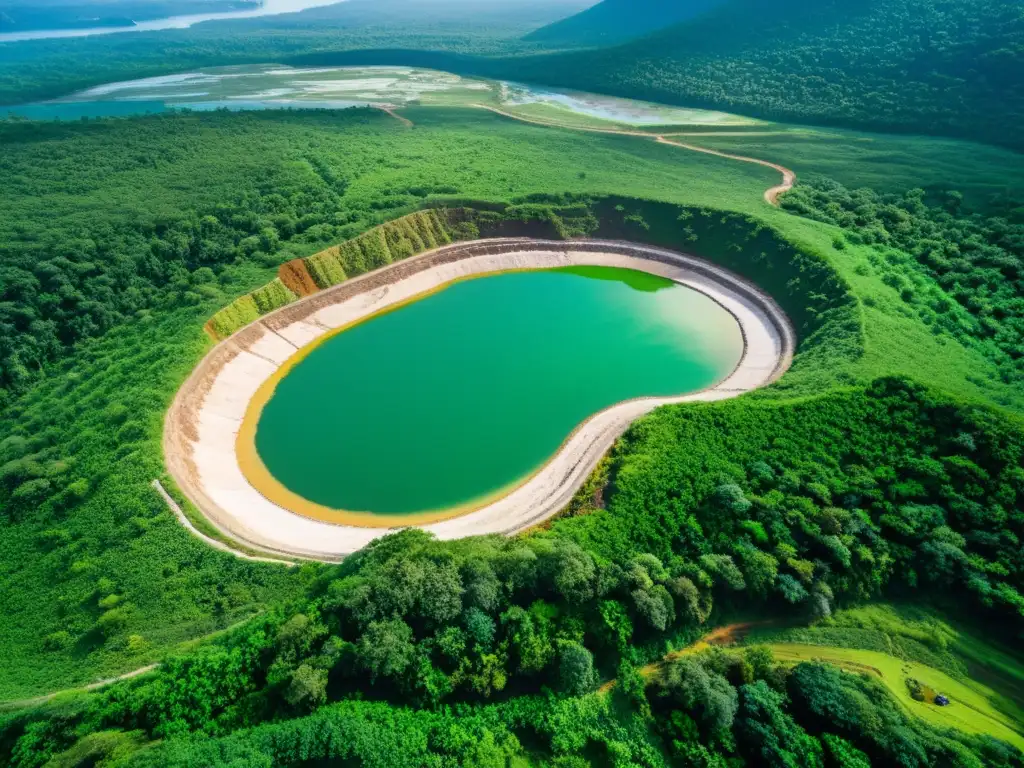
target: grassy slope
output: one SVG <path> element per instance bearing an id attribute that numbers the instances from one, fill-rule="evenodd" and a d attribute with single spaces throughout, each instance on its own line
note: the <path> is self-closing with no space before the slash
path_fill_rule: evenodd
<path id="1" fill-rule="evenodd" d="M 838 271 L 849 283 L 862 302 L 861 309 L 866 340 L 865 355 L 856 361 L 850 360 L 830 370 L 826 377 L 813 383 L 819 391 L 838 383 L 845 384 L 864 383 L 881 375 L 905 375 L 980 402 L 993 402 L 1018 410 L 1024 409 L 1024 391 L 1003 384 L 994 365 L 955 341 L 933 334 L 912 316 L 895 290 L 881 282 L 868 261 L 871 248 L 848 245 L 842 252 L 832 248 L 833 228 L 795 217 L 763 205 L 758 215 L 784 232 L 789 240 L 802 247 L 826 253 Z M 802 373 L 798 367 L 779 386 L 801 382 Z"/>
<path id="2" fill-rule="evenodd" d="M 830 177 L 849 188 L 869 187 L 884 193 L 901 193 L 918 186 L 931 193 L 954 189 L 964 194 L 964 204 L 969 209 L 984 212 L 993 200 L 1024 197 L 1024 154 L 1000 147 L 963 140 L 929 136 L 875 133 L 760 121 L 734 115 L 715 125 L 659 125 L 637 126 L 582 114 L 551 104 L 501 105 L 502 110 L 531 121 L 544 123 L 555 127 L 631 131 L 666 135 L 679 141 L 727 153 L 751 157 L 784 165 L 795 171 L 798 177 L 814 174 Z"/>
<path id="3" fill-rule="evenodd" d="M 973 208 L 983 208 L 990 198 L 998 196 L 1021 197 L 1024 193 L 1024 155 L 997 147 L 964 141 L 920 136 L 901 136 L 856 132 L 837 129 L 789 129 L 772 135 L 754 136 L 687 136 L 686 141 L 713 149 L 784 163 L 799 175 L 814 173 L 833 178 L 849 188 L 870 187 L 881 192 L 901 192 L 916 186 L 929 191 L 956 189 L 965 195 L 965 204 Z"/>
<path id="4" fill-rule="evenodd" d="M 1008 742 L 1024 750 L 1024 737 L 1020 723 L 1024 721 L 1024 711 L 1018 710 L 1016 717 L 1004 715 L 993 701 L 1000 698 L 992 690 L 977 682 L 960 682 L 933 668 L 911 661 L 904 661 L 880 652 L 799 644 L 773 643 L 768 646 L 780 661 L 794 663 L 814 660 L 827 662 L 856 673 L 865 673 L 877 676 L 894 696 L 908 711 L 934 726 L 960 730 L 968 733 L 987 734 Z M 951 702 L 949 706 L 940 708 L 931 703 L 917 701 L 912 698 L 904 681 L 908 677 L 916 679 L 926 686 L 947 696 Z"/>
<path id="5" fill-rule="evenodd" d="M 980 638 L 976 629 L 963 626 L 927 608 L 905 603 L 876 603 L 839 611 L 834 616 L 814 626 L 782 629 L 765 626 L 755 628 L 745 642 L 769 645 L 780 659 L 791 661 L 822 659 L 854 671 L 877 673 L 907 710 L 939 727 L 955 727 L 968 732 L 987 733 L 1024 748 L 1024 665 L 992 637 Z M 954 701 L 950 707 L 942 708 L 912 699 L 903 680 L 910 676 Z"/>
<path id="6" fill-rule="evenodd" d="M 588 134 L 530 126 L 478 111 L 421 109 L 403 111 L 417 126 L 411 130 L 384 115 L 292 114 L 194 115 L 54 126 L 8 145 L 13 179 L 30 173 L 54 180 L 49 195 L 28 194 L 17 183 L 0 190 L 8 239 L 41 227 L 56 233 L 76 231 L 96 221 L 156 221 L 177 211 L 199 209 L 253 186 L 313 190 L 325 183 L 304 158 L 313 152 L 347 180 L 346 202 L 365 225 L 405 210 L 429 190 L 500 200 L 537 192 L 608 192 L 714 206 L 757 214 L 803 247 L 826 253 L 862 298 L 872 296 L 877 306 L 864 309 L 868 354 L 827 372 L 794 371 L 788 379 L 800 391 L 864 381 L 885 373 L 903 373 L 968 397 L 1024 407 L 1022 393 L 986 378 L 992 366 L 970 351 L 936 337 L 900 311 L 899 296 L 864 269 L 867 249 L 832 250 L 832 228 L 790 216 L 766 205 L 761 196 L 777 175 L 763 168 L 679 150 L 636 138 Z M 81 350 L 66 367 L 20 401 L 0 423 L 0 439 L 10 430 L 69 431 L 68 457 L 94 483 L 89 497 L 58 524 L 72 534 L 72 545 L 47 549 L 39 522 L 3 526 L 0 537 L 1 601 L 7 608 L 0 635 L 9 662 L 0 671 L 0 698 L 18 698 L 134 667 L 160 655 L 172 644 L 229 623 L 233 618 L 293 593 L 302 575 L 287 578 L 275 567 L 242 563 L 195 543 L 160 507 L 147 483 L 160 472 L 159 439 L 163 411 L 180 382 L 209 346 L 200 328 L 212 311 L 267 279 L 271 268 L 247 264 L 233 268 L 194 305 L 158 313 Z M 143 639 L 129 647 L 107 644 L 88 630 L 98 615 L 96 583 L 103 576 L 113 580 L 132 608 L 129 631 Z M 104 421 L 104 408 L 113 403 L 127 404 L 142 434 L 125 437 Z M 89 641 L 66 651 L 42 652 L 40 639 L 59 628 L 85 633 Z M 154 162 L 124 162 L 123 147 L 146 146 Z M 323 243 L 296 242 L 280 258 L 315 252 Z"/>

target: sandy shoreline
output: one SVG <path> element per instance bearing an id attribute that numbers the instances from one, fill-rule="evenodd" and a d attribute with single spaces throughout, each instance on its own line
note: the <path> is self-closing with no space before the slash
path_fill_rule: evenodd
<path id="1" fill-rule="evenodd" d="M 336 561 L 394 529 L 322 522 L 296 513 L 267 499 L 249 481 L 236 448 L 250 402 L 286 361 L 311 342 L 331 331 L 463 277 L 507 270 L 585 265 L 624 267 L 662 276 L 701 291 L 726 308 L 736 319 L 744 335 L 744 356 L 733 374 L 712 389 L 679 397 L 641 399 L 618 404 L 586 420 L 542 469 L 510 493 L 480 509 L 455 518 L 419 526 L 444 539 L 489 533 L 513 534 L 553 516 L 565 506 L 607 450 L 634 420 L 663 404 L 725 399 L 773 382 L 789 367 L 796 342 L 787 319 L 774 302 L 751 284 L 707 262 L 663 249 L 602 241 L 540 241 L 508 239 L 479 241 L 443 247 L 354 279 L 272 313 L 225 340 L 206 356 L 179 392 L 165 420 L 164 449 L 169 472 L 182 491 L 225 536 L 270 554 Z"/>

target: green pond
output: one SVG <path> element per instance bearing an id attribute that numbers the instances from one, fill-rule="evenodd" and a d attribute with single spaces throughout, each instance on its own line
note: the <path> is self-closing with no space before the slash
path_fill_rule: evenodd
<path id="1" fill-rule="evenodd" d="M 587 267 L 503 273 L 456 283 L 394 311 L 378 315 L 323 342 L 281 380 L 257 423 L 256 450 L 270 473 L 289 490 L 313 502 L 336 509 L 383 514 L 403 514 L 439 510 L 481 500 L 528 477 L 554 455 L 576 427 L 592 415 L 616 403 L 638 397 L 676 395 L 704 389 L 728 377 L 743 355 L 742 334 L 733 316 L 705 295 L 667 280 L 631 270 Z"/>

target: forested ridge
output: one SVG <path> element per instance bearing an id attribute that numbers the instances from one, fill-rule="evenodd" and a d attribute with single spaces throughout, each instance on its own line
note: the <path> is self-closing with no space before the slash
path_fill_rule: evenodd
<path id="1" fill-rule="evenodd" d="M 575 15 L 546 26 L 525 36 L 525 40 L 543 42 L 556 45 L 609 45 L 635 38 L 698 16 L 721 4 L 724 0 L 605 0 Z"/>
<path id="2" fill-rule="evenodd" d="M 1024 7 L 1009 0 L 795 0 L 732 0 L 700 17 L 621 46 L 594 51 L 524 58 L 510 63 L 520 79 L 670 103 L 717 108 L 769 119 L 959 136 L 1020 148 L 1020 132 L 1015 129 L 1024 111 Z"/>

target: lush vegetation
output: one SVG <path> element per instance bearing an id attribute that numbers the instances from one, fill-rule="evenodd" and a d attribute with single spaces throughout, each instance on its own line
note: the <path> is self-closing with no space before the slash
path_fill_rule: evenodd
<path id="1" fill-rule="evenodd" d="M 969 612 L 963 613 L 953 598 L 933 601 L 942 607 L 942 613 L 919 602 L 875 603 L 843 609 L 813 626 L 797 626 L 766 622 L 756 625 L 744 642 L 767 644 L 778 658 L 790 661 L 819 659 L 855 672 L 869 668 L 902 704 L 923 720 L 975 733 L 997 733 L 1020 748 L 1024 743 L 1019 724 L 1024 718 L 1021 696 L 1024 668 L 1008 648 L 1000 647 L 971 624 Z M 933 705 L 939 695 L 955 700 L 955 711 Z M 950 614 L 968 618 L 966 623 L 949 619 Z"/>
<path id="2" fill-rule="evenodd" d="M 1022 250 L 1012 207 L 980 217 L 907 194 L 891 199 L 817 182 L 791 194 L 787 212 L 767 207 L 761 195 L 778 177 L 765 169 L 627 137 L 553 131 L 467 110 L 414 109 L 412 128 L 376 112 L 175 115 L 63 125 L 3 123 L 2 294 L 5 402 L 0 404 L 0 587 L 3 696 L 23 696 L 162 658 L 153 675 L 8 714 L 0 722 L 0 760 L 15 765 L 314 765 L 330 759 L 360 765 L 708 765 L 1022 765 L 1012 745 L 947 730 L 908 714 L 880 683 L 816 663 L 781 664 L 764 650 L 683 657 L 647 687 L 641 667 L 742 609 L 804 621 L 828 618 L 838 606 L 895 594 L 952 598 L 1012 643 L 1024 637 L 1024 422 L 1009 410 L 1023 407 L 1019 377 L 1007 376 L 1006 331 L 986 336 L 988 317 L 1015 329 L 1001 284 L 964 280 L 960 263 L 934 270 L 921 243 L 942 239 L 976 265 L 1010 269 Z M 777 386 L 736 401 L 662 410 L 634 426 L 559 521 L 526 536 L 441 543 L 416 530 L 386 538 L 338 566 L 285 568 L 237 560 L 194 541 L 169 515 L 148 483 L 163 473 L 159 442 L 163 412 L 178 385 L 210 346 L 202 325 L 227 306 L 222 332 L 305 293 L 448 239 L 511 234 L 626 238 L 691 251 L 737 271 L 771 291 L 793 320 L 801 339 L 793 369 Z M 248 622 L 197 647 L 178 644 L 253 616 Z M 953 297 L 945 314 L 923 299 L 939 291 Z"/>
<path id="3" fill-rule="evenodd" d="M 930 137 L 858 132 L 835 128 L 812 129 L 774 124 L 760 127 L 750 135 L 738 135 L 733 131 L 686 136 L 685 141 L 715 150 L 782 163 L 794 170 L 801 181 L 824 175 L 851 189 L 870 188 L 881 194 L 901 194 L 916 188 L 925 189 L 928 203 L 940 203 L 948 193 L 957 192 L 963 195 L 962 211 L 969 213 L 1004 215 L 1015 208 L 1024 197 L 1024 155 L 1004 148 L 960 140 Z"/>
<path id="4" fill-rule="evenodd" d="M 1020 766 L 1020 756 L 992 739 L 965 736 L 927 726 L 908 715 L 877 682 L 815 663 L 802 664 L 790 672 L 773 662 L 770 652 L 758 648 L 743 654 L 711 653 L 674 662 L 656 686 L 646 690 L 636 671 L 624 665 L 619 683 L 623 695 L 568 698 L 549 696 L 516 697 L 498 704 L 434 711 L 352 700 L 325 706 L 312 715 L 269 724 L 213 739 L 201 734 L 175 738 L 146 749 L 141 734 L 101 731 L 54 755 L 49 765 L 73 765 L 85 759 L 103 765 L 175 766 L 277 765 L 304 766 L 338 760 L 366 766 L 584 766 L 594 764 L 629 766 L 694 765 L 839 766 L 899 765 Z M 31 743 L 45 756 L 62 747 L 59 728 L 36 728 Z M 62 707 L 66 725 L 75 720 L 82 703 L 68 702 Z M 17 755 L 32 758 L 31 750 Z"/>
<path id="5" fill-rule="evenodd" d="M 602 494 L 604 507 L 558 521 L 548 531 L 513 540 L 496 537 L 441 543 L 414 529 L 382 540 L 317 578 L 306 601 L 251 622 L 224 640 L 170 661 L 151 679 L 118 685 L 104 693 L 62 705 L 59 717 L 45 710 L 9 718 L 2 740 L 23 765 L 36 765 L 65 749 L 84 750 L 103 734 L 110 746 L 168 736 L 177 760 L 215 754 L 187 734 L 223 736 L 267 720 L 303 714 L 327 702 L 372 698 L 414 705 L 427 713 L 385 715 L 404 718 L 402 737 L 444 754 L 453 746 L 431 732 L 451 733 L 443 704 L 470 701 L 469 714 L 501 724 L 506 748 L 526 740 L 531 717 L 545 721 L 607 676 L 619 676 L 639 715 L 654 707 L 647 749 L 622 755 L 620 765 L 663 765 L 666 755 L 716 753 L 752 758 L 767 748 L 815 757 L 838 735 L 883 764 L 1020 764 L 1012 747 L 939 736 L 911 720 L 872 683 L 818 667 L 799 666 L 789 675 L 775 668 L 768 653 L 742 660 L 680 661 L 648 702 L 630 670 L 658 653 L 670 637 L 691 635 L 733 605 L 759 605 L 782 614 L 828 617 L 835 604 L 910 588 L 958 599 L 1018 636 L 1024 629 L 1024 568 L 1018 543 L 1024 532 L 1024 423 L 981 408 L 966 407 L 903 380 L 889 379 L 855 390 L 792 403 L 753 400 L 662 411 L 638 424 L 614 452 Z M 334 729 L 343 734 L 383 715 L 354 703 L 288 726 L 291 736 L 236 736 L 234 743 L 258 753 Z M 543 749 L 585 756 L 588 738 L 615 741 L 614 722 L 556 730 Z M 287 765 L 317 753 L 272 752 Z M 520 698 L 546 688 L 561 695 L 555 700 Z M 505 700 L 496 716 L 474 703 Z M 320 735 L 317 748 L 342 749 L 331 737 Z M 867 705 L 879 726 L 864 729 Z M 744 725 L 743 711 L 763 725 Z"/>
<path id="6" fill-rule="evenodd" d="M 1010 201 L 999 215 L 983 216 L 962 211 L 963 196 L 957 192 L 947 193 L 938 205 L 927 205 L 924 190 L 912 190 L 902 195 L 881 195 L 869 189 L 850 191 L 835 182 L 820 180 L 802 184 L 784 199 L 785 209 L 845 228 L 850 242 L 875 244 L 877 253 L 875 261 L 885 281 L 897 289 L 925 324 L 950 333 L 966 344 L 976 344 L 998 364 L 1006 381 L 1019 381 L 1024 375 L 1024 208 Z"/>
<path id="7" fill-rule="evenodd" d="M 939 669 L 954 679 L 969 681 L 972 667 L 987 667 L 1001 674 L 988 678 L 999 681 L 1002 690 L 1019 699 L 1019 688 L 1024 679 L 1024 666 L 996 642 L 998 638 L 983 638 L 984 633 L 971 628 L 970 611 L 958 612 L 955 596 L 937 596 L 928 604 L 909 600 L 913 593 L 907 592 L 901 600 L 843 608 L 811 626 L 788 626 L 767 622 L 753 627 L 745 642 L 760 644 L 793 643 L 883 652 L 906 661 L 911 661 Z"/>
<path id="8" fill-rule="evenodd" d="M 544 27 L 527 35 L 525 39 L 557 45 L 609 45 L 626 41 L 693 18 L 721 4 L 722 0 L 686 0 L 682 2 L 671 0 L 605 0 L 577 14 Z"/>
<path id="9" fill-rule="evenodd" d="M 1019 3 L 1006 0 L 791 0 L 732 0 L 693 20 L 615 48 L 550 56 L 528 57 L 510 65 L 521 79 L 664 102 L 718 108 L 765 118 L 969 137 L 1020 148 L 1019 133 L 1009 129 L 1024 113 L 1024 12 Z"/>

